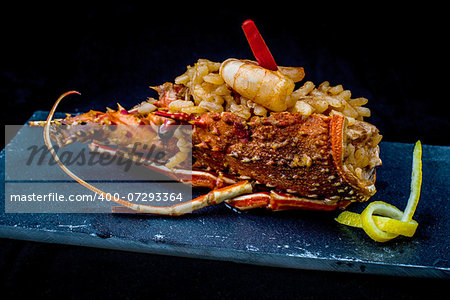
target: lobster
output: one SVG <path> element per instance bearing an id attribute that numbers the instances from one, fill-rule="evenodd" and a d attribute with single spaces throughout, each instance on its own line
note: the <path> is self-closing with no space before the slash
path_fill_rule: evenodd
<path id="1" fill-rule="evenodd" d="M 118 149 L 128 149 L 128 159 L 136 161 L 143 159 L 136 152 L 145 153 L 150 145 L 165 149 L 171 157 L 165 165 L 158 165 L 150 160 L 146 161 L 146 166 L 167 176 L 196 187 L 211 188 L 211 192 L 186 202 L 167 207 L 152 206 L 132 203 L 116 197 L 110 199 L 126 208 L 113 208 L 114 212 L 132 211 L 142 213 L 169 215 L 180 215 L 223 202 L 239 210 L 262 208 L 274 211 L 300 209 L 329 211 L 346 208 L 350 203 L 366 201 L 375 194 L 376 167 L 381 165 L 378 143 L 382 139 L 377 128 L 358 117 L 338 113 L 330 106 L 323 110 L 310 110 L 305 114 L 304 109 L 309 96 L 304 94 L 304 101 L 297 101 L 292 97 L 301 93 L 305 86 L 295 91 L 295 84 L 304 78 L 303 68 L 277 66 L 276 71 L 265 68 L 261 63 L 247 60 L 229 59 L 221 63 L 209 64 L 211 72 L 202 75 L 206 82 L 216 82 L 226 89 L 226 93 L 210 94 L 216 101 L 202 101 L 202 94 L 195 85 L 186 84 L 186 75 L 178 77 L 174 83 L 167 83 L 153 88 L 158 92 L 158 99 L 152 98 L 128 110 L 119 105 L 116 110 L 108 108 L 106 112 L 90 111 L 79 115 L 53 120 L 53 116 L 60 101 L 74 91 L 65 93 L 56 101 L 46 121 L 31 122 L 35 126 L 44 126 L 44 140 L 55 159 L 66 173 L 89 189 L 101 195 L 106 193 L 80 179 L 61 163 L 51 145 L 51 138 L 61 147 L 76 142 L 90 142 L 89 148 L 93 151 L 115 155 Z M 238 108 L 246 101 L 251 104 L 250 116 L 245 116 Z M 192 129 L 191 134 L 183 135 L 181 125 L 189 125 Z M 107 125 L 128 125 L 112 130 L 106 130 Z M 192 156 L 192 168 L 187 162 Z M 199 60 L 200 65 L 207 60 Z M 256 114 L 258 108 L 262 113 Z"/>

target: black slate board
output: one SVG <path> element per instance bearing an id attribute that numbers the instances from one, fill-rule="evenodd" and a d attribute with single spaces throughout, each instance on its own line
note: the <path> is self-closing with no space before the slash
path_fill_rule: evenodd
<path id="1" fill-rule="evenodd" d="M 2 194 L 0 218 L 0 237 L 55 243 L 78 245 L 150 253 L 219 260 L 278 267 L 421 277 L 450 277 L 450 256 L 448 206 L 450 147 L 423 145 L 423 178 L 422 195 L 414 217 L 420 224 L 414 238 L 399 237 L 387 243 L 375 243 L 366 236 L 362 230 L 340 225 L 333 220 L 340 212 L 322 212 L 296 211 L 275 213 L 260 210 L 238 213 L 222 205 L 206 208 L 188 215 L 174 218 L 157 216 L 98 214 L 36 214 L 13 214 L 4 212 L 5 150 L 1 152 L 3 189 Z M 377 171 L 377 193 L 371 200 L 385 201 L 403 209 L 408 199 L 413 145 L 409 144 L 381 142 L 381 153 L 383 165 Z M 44 120 L 48 112 L 37 111 L 30 120 Z M 367 204 L 350 205 L 349 211 L 361 212 Z M 21 143 L 19 134 L 10 142 L 19 147 Z M 203 190 L 193 189 L 193 196 L 199 195 Z M 22 155 L 19 148 L 16 155 Z"/>

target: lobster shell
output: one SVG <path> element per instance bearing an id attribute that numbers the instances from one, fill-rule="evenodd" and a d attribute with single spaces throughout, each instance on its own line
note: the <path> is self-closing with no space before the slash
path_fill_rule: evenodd
<path id="1" fill-rule="evenodd" d="M 264 187 L 281 190 L 312 200 L 319 200 L 345 208 L 350 202 L 368 200 L 375 192 L 375 173 L 369 178 L 360 178 L 344 166 L 345 138 L 345 118 L 339 115 L 327 116 L 314 114 L 308 117 L 288 112 L 273 113 L 268 117 L 254 117 L 247 123 L 233 113 L 207 113 L 201 116 L 195 123 L 192 139 L 194 147 L 193 154 L 194 163 L 193 168 L 211 170 L 239 176 L 243 179 L 253 179 Z"/>

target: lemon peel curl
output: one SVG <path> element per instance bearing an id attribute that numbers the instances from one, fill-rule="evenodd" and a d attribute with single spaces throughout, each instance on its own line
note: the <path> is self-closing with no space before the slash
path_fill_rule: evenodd
<path id="1" fill-rule="evenodd" d="M 404 213 L 394 206 L 382 201 L 374 201 L 367 206 L 361 214 L 345 211 L 343 212 L 335 219 L 338 223 L 363 229 L 369 237 L 378 242 L 386 242 L 400 235 L 412 237 L 416 231 L 418 224 L 415 220 L 411 220 L 415 212 L 420 196 L 422 180 L 422 148 L 420 140 L 416 142 L 413 153 L 413 158 L 410 195 Z M 379 216 L 373 215 L 378 214 Z"/>

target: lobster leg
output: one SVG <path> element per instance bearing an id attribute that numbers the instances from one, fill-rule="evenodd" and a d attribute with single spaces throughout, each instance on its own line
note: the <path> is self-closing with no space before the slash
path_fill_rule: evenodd
<path id="1" fill-rule="evenodd" d="M 237 183 L 237 179 L 222 174 L 218 174 L 211 172 L 194 170 L 178 169 L 170 169 L 162 165 L 156 163 L 150 160 L 134 154 L 127 153 L 127 158 L 136 163 L 140 164 L 149 169 L 155 171 L 168 177 L 184 183 L 190 183 L 194 187 L 204 187 L 212 189 L 218 188 Z M 116 149 L 97 143 L 94 141 L 89 146 L 90 150 L 100 153 L 107 153 L 113 156 L 118 154 Z"/>
<path id="2" fill-rule="evenodd" d="M 304 209 L 328 211 L 333 211 L 338 207 L 343 208 L 351 202 L 338 204 L 336 201 L 327 201 L 310 199 L 280 192 L 272 191 L 270 192 L 260 192 L 241 196 L 225 201 L 229 206 L 241 210 L 247 210 L 257 208 L 265 208 L 269 210 L 275 211 L 299 209 Z"/>
<path id="3" fill-rule="evenodd" d="M 271 199 L 270 193 L 268 192 L 258 192 L 260 193 L 255 193 L 241 196 L 231 199 L 225 201 L 228 205 L 234 208 L 241 210 L 248 210 L 256 208 L 267 208 L 270 203 Z"/>
<path id="4" fill-rule="evenodd" d="M 176 216 L 182 215 L 211 205 L 215 205 L 227 200 L 238 196 L 244 194 L 252 192 L 252 186 L 248 181 L 244 181 L 219 189 L 213 190 L 206 194 L 189 201 L 171 206 L 167 207 L 162 207 L 143 205 L 136 204 L 124 201 L 120 199 L 111 199 L 114 201 L 126 207 L 124 208 L 113 207 L 113 212 L 128 212 L 163 215 Z"/>
<path id="5" fill-rule="evenodd" d="M 217 204 L 224 201 L 231 207 L 241 210 L 247 210 L 257 208 L 263 208 L 274 211 L 300 209 L 306 209 L 328 211 L 334 210 L 338 207 L 343 207 L 342 204 L 338 205 L 336 201 L 326 201 L 310 199 L 276 191 L 252 193 L 242 185 L 243 182 L 236 183 L 234 179 L 222 175 L 218 175 L 210 172 L 178 169 L 169 169 L 163 166 L 158 165 L 149 160 L 143 160 L 130 154 L 128 158 L 136 162 L 142 163 L 145 167 L 183 182 L 192 184 L 195 187 L 206 187 L 214 190 L 207 194 L 187 202 L 169 207 L 158 207 L 137 205 L 133 207 L 123 206 L 113 207 L 112 210 L 117 213 L 148 213 L 170 215 L 178 215 L 188 213 L 206 206 Z M 89 146 L 96 145 L 90 149 L 101 153 L 108 152 L 112 155 L 115 155 L 115 149 L 94 142 Z"/>
<path id="6" fill-rule="evenodd" d="M 130 153 L 127 158 L 131 159 L 132 161 L 137 162 L 150 169 L 185 183 L 190 183 L 194 186 L 199 187 L 207 187 L 213 189 L 211 192 L 186 202 L 167 207 L 154 206 L 134 204 L 120 199 L 110 199 L 123 206 L 112 207 L 112 212 L 119 213 L 143 213 L 175 216 L 182 215 L 212 205 L 218 204 L 228 199 L 231 199 L 243 194 L 252 193 L 252 185 L 246 181 L 236 182 L 235 180 L 221 174 L 217 175 L 209 172 L 179 169 L 168 169 L 167 167 L 156 164 L 150 160 L 146 160 Z M 108 153 L 112 155 L 116 155 L 116 149 L 93 142 L 90 145 L 91 150 L 101 153 Z"/>

